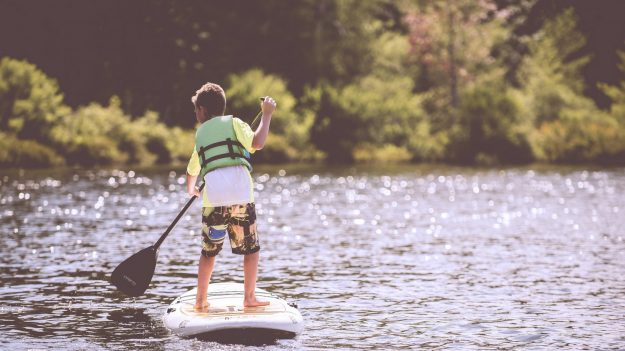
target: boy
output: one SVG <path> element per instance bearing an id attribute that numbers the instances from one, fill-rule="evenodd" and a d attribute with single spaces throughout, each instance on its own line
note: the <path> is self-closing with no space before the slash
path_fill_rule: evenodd
<path id="1" fill-rule="evenodd" d="M 213 270 L 216 256 L 221 249 L 227 232 L 233 253 L 244 255 L 244 307 L 254 307 L 268 305 L 269 301 L 259 301 L 255 295 L 256 282 L 260 247 L 256 230 L 256 216 L 253 195 L 253 182 L 250 174 L 251 166 L 248 160 L 249 154 L 263 148 L 266 140 L 272 115 L 276 107 L 275 101 L 267 96 L 261 104 L 262 112 L 261 122 L 255 132 L 247 123 L 231 116 L 224 116 L 226 101 L 225 93 L 219 85 L 206 82 L 191 99 L 195 107 L 196 120 L 201 123 L 196 132 L 195 147 L 187 168 L 187 190 L 189 194 L 203 198 L 202 221 L 202 248 L 198 271 L 198 283 L 195 307 L 195 311 L 204 311 L 208 308 L 207 295 L 208 286 Z M 202 195 L 195 186 L 198 176 L 202 177 L 206 184 Z"/>

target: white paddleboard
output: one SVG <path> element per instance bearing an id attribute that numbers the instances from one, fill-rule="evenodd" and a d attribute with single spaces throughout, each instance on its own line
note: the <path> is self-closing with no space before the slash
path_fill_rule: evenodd
<path id="1" fill-rule="evenodd" d="M 258 307 L 243 307 L 244 285 L 240 283 L 210 283 L 208 291 L 208 300 L 210 307 L 206 310 L 198 313 L 194 309 L 197 288 L 191 289 L 173 301 L 166 310 L 163 319 L 164 325 L 174 333 L 181 336 L 207 336 L 220 332 L 240 332 L 244 333 L 255 331 L 265 336 L 274 332 L 277 337 L 293 337 L 303 329 L 303 319 L 300 313 L 296 308 L 277 296 L 261 289 L 256 288 L 256 295 L 259 300 L 269 301 L 270 305 Z"/>

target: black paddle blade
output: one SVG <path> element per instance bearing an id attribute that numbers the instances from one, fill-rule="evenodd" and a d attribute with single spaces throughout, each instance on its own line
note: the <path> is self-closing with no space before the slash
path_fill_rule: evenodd
<path id="1" fill-rule="evenodd" d="M 141 296 L 147 289 L 154 274 L 158 251 L 152 245 L 136 253 L 118 265 L 111 275 L 111 283 L 117 287 L 121 291 L 125 294 L 131 297 Z"/>

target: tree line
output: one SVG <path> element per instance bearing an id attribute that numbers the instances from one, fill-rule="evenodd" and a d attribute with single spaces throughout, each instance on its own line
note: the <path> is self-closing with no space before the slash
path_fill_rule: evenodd
<path id="1" fill-rule="evenodd" d="M 609 17 L 617 2 L 608 2 L 590 9 L 583 1 L 479 0 L 440 1 L 338 0 L 177 2 L 173 1 L 5 1 L 0 2 L 0 37 L 2 50 L 0 68 L 0 164 L 9 166 L 100 165 L 123 163 L 166 163 L 187 160 L 193 146 L 193 108 L 189 98 L 204 81 L 220 82 L 228 94 L 228 112 L 251 122 L 258 110 L 258 97 L 269 93 L 280 103 L 266 150 L 255 156 L 259 162 L 324 161 L 333 162 L 447 162 L 465 164 L 511 164 L 537 161 L 563 163 L 591 162 L 625 164 L 625 41 L 615 33 L 598 43 L 597 24 L 587 17 L 598 11 Z M 613 53 L 614 64 L 606 68 L 605 53 Z M 13 30 L 27 18 L 30 25 Z"/>

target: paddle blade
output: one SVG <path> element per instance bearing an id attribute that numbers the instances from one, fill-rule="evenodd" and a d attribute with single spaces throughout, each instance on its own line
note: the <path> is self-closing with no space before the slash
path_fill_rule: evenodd
<path id="1" fill-rule="evenodd" d="M 157 257 L 157 251 L 153 245 L 136 253 L 118 265 L 111 275 L 111 283 L 117 287 L 121 291 L 125 294 L 131 297 L 141 296 L 147 289 L 153 276 L 155 269 Z"/>

